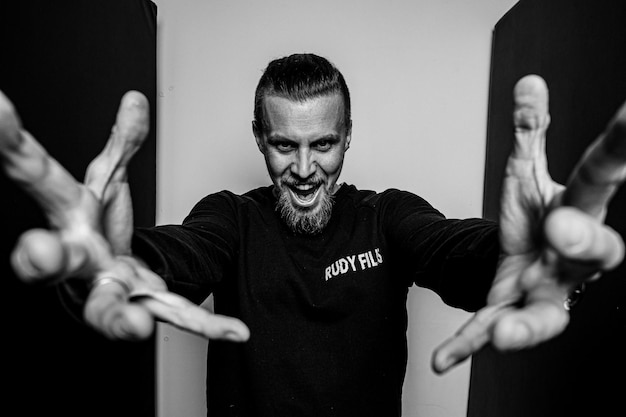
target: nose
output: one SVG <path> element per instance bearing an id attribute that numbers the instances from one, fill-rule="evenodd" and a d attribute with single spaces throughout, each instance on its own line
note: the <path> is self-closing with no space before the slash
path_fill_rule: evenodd
<path id="1" fill-rule="evenodd" d="M 309 149 L 302 149 L 297 151 L 296 159 L 291 166 L 291 173 L 302 179 L 307 179 L 315 173 L 316 169 L 316 165 L 314 160 L 312 154 Z"/>

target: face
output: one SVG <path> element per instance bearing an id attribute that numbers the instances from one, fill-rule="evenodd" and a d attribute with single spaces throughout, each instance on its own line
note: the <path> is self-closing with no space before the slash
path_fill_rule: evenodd
<path id="1" fill-rule="evenodd" d="M 329 220 L 332 207 L 332 196 L 338 187 L 337 182 L 343 163 L 344 155 L 349 146 L 351 137 L 344 127 L 343 114 L 343 102 L 340 94 L 333 94 L 299 102 L 276 96 L 265 97 L 263 101 L 265 119 L 267 123 L 267 129 L 263 132 L 256 128 L 254 132 L 259 149 L 264 154 L 269 174 L 274 184 L 278 197 L 278 208 L 287 224 L 295 231 L 303 233 L 319 233 L 325 226 Z"/>

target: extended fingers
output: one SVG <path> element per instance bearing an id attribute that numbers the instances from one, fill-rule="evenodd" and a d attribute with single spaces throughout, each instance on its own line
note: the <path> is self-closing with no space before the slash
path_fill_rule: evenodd
<path id="1" fill-rule="evenodd" d="M 587 150 L 570 177 L 566 191 L 563 197 L 563 203 L 574 206 L 597 217 L 603 218 L 607 205 L 617 189 L 626 179 L 626 102 L 618 111 L 605 130 Z"/>
<path id="2" fill-rule="evenodd" d="M 179 328 L 209 339 L 219 339 L 237 342 L 243 342 L 249 339 L 250 333 L 246 325 L 238 319 L 210 313 L 206 310 L 175 294 L 164 291 L 156 291 L 145 290 L 132 293 L 132 299 L 144 306 L 156 317 Z"/>
<path id="3" fill-rule="evenodd" d="M 120 147 L 121 155 L 120 165 L 126 166 L 134 154 L 141 146 L 149 131 L 149 106 L 147 98 L 141 93 L 137 91 L 128 91 L 122 98 L 120 106 L 117 114 L 114 135 L 118 137 L 122 145 L 115 145 Z"/>
<path id="4" fill-rule="evenodd" d="M 561 333 L 569 323 L 569 315 L 564 305 L 566 297 L 563 291 L 553 287 L 540 289 L 529 295 L 522 308 L 512 310 L 501 316 L 493 326 L 492 343 L 498 350 L 517 350 L 535 346 L 552 338 Z"/>
<path id="5" fill-rule="evenodd" d="M 0 92 L 0 163 L 7 176 L 25 190 L 40 206 L 54 226 L 61 227 L 67 222 L 66 213 L 78 205 L 81 197 L 81 186 L 58 162 L 49 156 L 45 150 L 29 133 L 22 129 L 16 112 L 10 100 Z"/>
<path id="6" fill-rule="evenodd" d="M 11 261 L 14 271 L 24 282 L 31 283 L 48 283 L 58 278 L 65 273 L 68 263 L 68 252 L 60 237 L 57 233 L 41 229 L 33 229 L 22 234 L 11 256 Z"/>
<path id="7" fill-rule="evenodd" d="M 536 187 L 543 188 L 551 183 L 547 167 L 546 146 L 546 133 L 550 120 L 548 109 L 548 90 L 545 81 L 537 75 L 528 75 L 519 80 L 514 89 L 514 110 L 513 115 L 515 138 L 512 151 L 507 163 L 505 179 L 505 190 L 520 183 L 528 182 L 532 188 L 527 194 L 534 195 Z M 528 185 L 524 185 L 524 189 L 529 188 Z"/>
<path id="8" fill-rule="evenodd" d="M 444 373 L 464 361 L 490 342 L 495 348 L 502 351 L 517 350 L 535 346 L 561 333 L 569 321 L 569 317 L 564 305 L 563 291 L 554 286 L 549 286 L 535 291 L 525 300 L 523 306 L 517 306 L 510 302 L 505 302 L 487 307 L 481 310 L 471 319 L 452 337 L 437 347 L 433 354 L 431 364 L 433 370 L 437 373 Z"/>
<path id="9" fill-rule="evenodd" d="M 607 153 L 610 157 L 623 162 L 626 160 L 626 101 L 617 112 L 608 127 L 603 140 L 603 145 Z"/>
<path id="10" fill-rule="evenodd" d="M 96 283 L 90 294 L 85 306 L 84 315 L 86 322 L 110 339 L 131 340 L 145 339 L 151 335 L 154 329 L 154 319 L 145 307 L 129 302 L 129 288 L 119 279 L 102 276 Z"/>
<path id="11" fill-rule="evenodd" d="M 522 159 L 545 158 L 545 133 L 548 127 L 550 120 L 548 109 L 548 90 L 545 81 L 540 77 L 536 75 L 528 75 L 519 80 L 515 86 L 513 94 L 514 98 L 514 108 L 513 119 L 514 123 L 516 140 L 514 146 L 512 157 Z"/>
<path id="12" fill-rule="evenodd" d="M 111 254 L 98 235 L 81 230 L 67 229 L 55 231 L 50 231 L 42 229 L 31 229 L 21 235 L 11 255 L 12 266 L 17 276 L 24 282 L 35 284 L 49 284 L 68 277 L 83 278 L 90 276 L 111 262 Z"/>
<path id="13" fill-rule="evenodd" d="M 550 120 L 548 109 L 548 92 L 546 84 L 543 79 L 535 75 L 529 75 L 519 80 L 514 89 L 514 109 L 513 116 L 515 131 L 515 139 L 512 151 L 508 159 L 502 186 L 500 218 L 503 251 L 510 256 L 532 252 L 534 243 L 533 236 L 537 219 L 541 217 L 557 193 L 562 189 L 561 185 L 555 183 L 549 175 L 546 154 L 546 133 Z"/>
<path id="14" fill-rule="evenodd" d="M 599 270 L 609 270 L 620 264 L 624 257 L 624 241 L 616 231 L 577 209 L 570 207 L 561 207 L 556 209 L 546 218 L 544 226 L 545 230 L 545 236 L 549 245 L 553 248 L 565 259 L 588 265 L 593 268 L 592 272 Z"/>
<path id="15" fill-rule="evenodd" d="M 243 342 L 249 339 L 250 333 L 246 325 L 236 318 L 212 314 L 182 297 L 163 290 L 153 290 L 148 288 L 134 289 L 122 278 L 103 272 L 94 282 L 84 310 L 85 319 L 90 325 L 109 338 L 129 340 L 146 338 L 153 332 L 156 319 L 173 325 L 179 328 L 209 339 L 219 339 L 237 342 Z"/>
<path id="16" fill-rule="evenodd" d="M 19 136 L 19 132 L 21 127 L 19 119 L 13 105 L 9 99 L 0 91 L 0 147 L 1 155 L 6 158 L 15 149 L 20 146 L 21 139 Z"/>
<path id="17" fill-rule="evenodd" d="M 133 155 L 138 151 L 147 135 L 149 127 L 149 106 L 146 97 L 137 91 L 129 91 L 123 96 L 117 114 L 116 121 L 108 141 L 104 149 L 90 164 L 87 170 L 85 181 L 86 186 L 96 195 L 104 208 L 101 221 L 103 232 L 108 240 L 115 254 L 130 254 L 130 243 L 132 234 L 133 218 L 132 205 L 129 186 L 127 180 L 127 167 Z"/>
<path id="18" fill-rule="evenodd" d="M 149 107 L 147 99 L 144 95 L 136 91 L 129 91 L 122 98 L 117 114 L 115 123 L 108 141 L 102 152 L 92 161 L 87 170 L 85 181 L 86 185 L 101 199 L 105 198 L 107 187 L 111 181 L 126 181 L 126 169 L 131 158 L 141 146 L 149 130 Z"/>
<path id="19" fill-rule="evenodd" d="M 479 350 L 490 341 L 491 337 L 492 329 L 497 319 L 512 308 L 511 302 L 504 302 L 498 304 L 485 307 L 478 312 L 451 337 L 436 348 L 432 356 L 431 364 L 432 368 L 435 372 L 440 374 L 446 372 L 455 366 L 464 361 Z"/>

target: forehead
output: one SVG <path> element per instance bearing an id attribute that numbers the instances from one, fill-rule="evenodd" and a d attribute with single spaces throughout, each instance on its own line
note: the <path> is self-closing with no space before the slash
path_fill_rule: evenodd
<path id="1" fill-rule="evenodd" d="M 268 96 L 264 98 L 263 104 L 264 116 L 269 134 L 291 135 L 296 134 L 327 134 L 331 133 L 338 134 L 343 125 L 343 101 L 339 93 L 312 98 L 304 101 L 294 101 L 280 96 Z"/>

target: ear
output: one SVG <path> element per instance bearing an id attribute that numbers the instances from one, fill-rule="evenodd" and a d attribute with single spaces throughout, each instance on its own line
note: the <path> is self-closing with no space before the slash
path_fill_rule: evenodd
<path id="1" fill-rule="evenodd" d="M 252 128 L 259 151 L 264 154 L 265 152 L 265 142 L 264 144 L 262 129 L 260 129 L 256 121 L 252 121 Z"/>
<path id="2" fill-rule="evenodd" d="M 351 138 L 352 130 L 352 121 L 350 120 L 349 124 L 346 130 L 346 140 L 345 147 L 344 151 L 347 151 L 350 147 Z"/>

